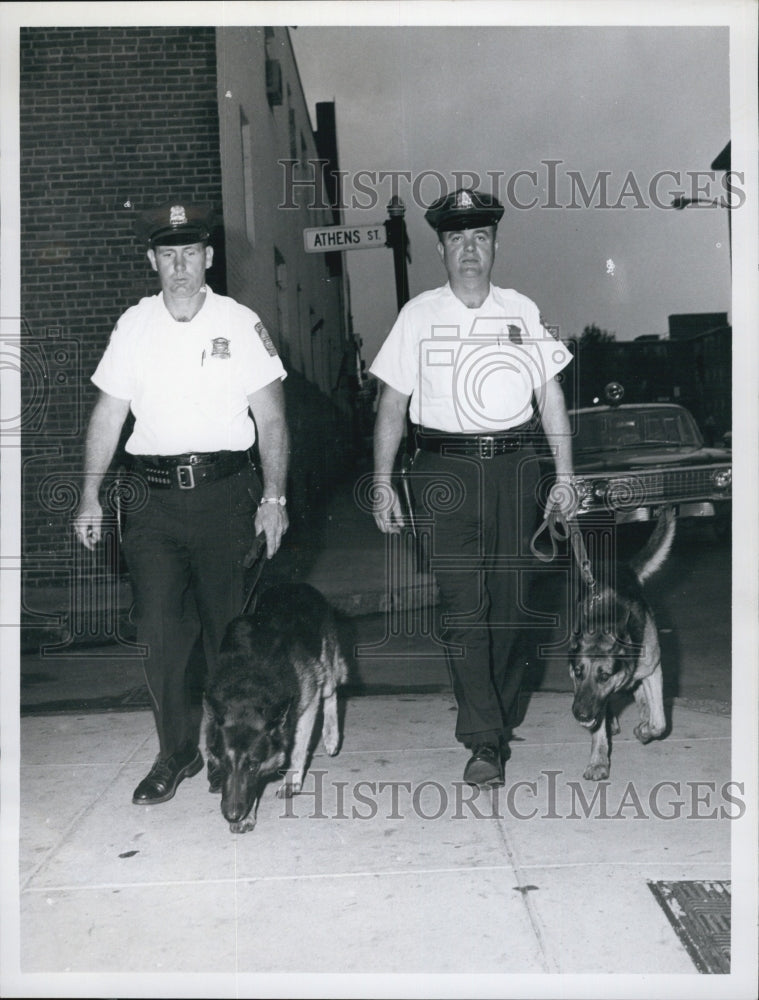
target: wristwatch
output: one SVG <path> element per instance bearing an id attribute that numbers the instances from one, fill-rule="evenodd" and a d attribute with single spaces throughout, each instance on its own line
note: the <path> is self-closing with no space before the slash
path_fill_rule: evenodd
<path id="1" fill-rule="evenodd" d="M 283 507 L 286 505 L 286 497 L 282 495 L 278 497 L 263 497 L 259 502 L 259 506 L 266 504 L 276 504 Z"/>

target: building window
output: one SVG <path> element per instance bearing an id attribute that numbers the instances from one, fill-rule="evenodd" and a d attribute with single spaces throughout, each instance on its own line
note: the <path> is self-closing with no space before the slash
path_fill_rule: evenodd
<path id="1" fill-rule="evenodd" d="M 253 185 L 253 149 L 251 127 L 241 108 L 240 114 L 241 149 L 242 155 L 242 171 L 245 225 L 247 238 L 252 246 L 255 241 L 254 206 Z"/>

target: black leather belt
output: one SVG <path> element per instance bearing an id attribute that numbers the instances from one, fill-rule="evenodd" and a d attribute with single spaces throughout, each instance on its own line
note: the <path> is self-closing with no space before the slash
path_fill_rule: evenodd
<path id="1" fill-rule="evenodd" d="M 523 425 L 508 432 L 497 433 L 492 435 L 447 434 L 419 427 L 415 431 L 415 445 L 422 450 L 436 452 L 447 452 L 474 456 L 483 459 L 488 459 L 520 449 L 526 441 L 525 435 L 520 431 L 532 429 L 532 425 Z"/>
<path id="2" fill-rule="evenodd" d="M 191 453 L 171 456 L 149 455 L 134 455 L 135 468 L 144 476 L 150 486 L 160 488 L 170 488 L 188 490 L 230 476 L 245 466 L 248 460 L 248 451 L 222 451 L 210 453 Z"/>

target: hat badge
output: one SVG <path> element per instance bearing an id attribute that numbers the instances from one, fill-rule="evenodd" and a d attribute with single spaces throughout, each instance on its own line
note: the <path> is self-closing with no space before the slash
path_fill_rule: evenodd
<path id="1" fill-rule="evenodd" d="M 456 204 L 456 208 L 461 209 L 473 208 L 473 202 L 469 192 L 465 190 L 459 193 Z"/>
<path id="2" fill-rule="evenodd" d="M 184 206 L 180 205 L 171 206 L 169 223 L 173 227 L 187 224 L 187 218 Z"/>

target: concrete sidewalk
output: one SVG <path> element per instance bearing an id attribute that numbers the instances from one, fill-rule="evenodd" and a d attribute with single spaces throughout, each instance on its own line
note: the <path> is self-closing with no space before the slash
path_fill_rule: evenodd
<path id="1" fill-rule="evenodd" d="M 609 781 L 598 785 L 582 780 L 590 739 L 572 718 L 567 694 L 533 691 L 506 767 L 506 786 L 496 792 L 478 792 L 460 781 L 467 753 L 453 739 L 454 701 L 440 684 L 432 690 L 344 697 L 343 745 L 335 759 L 317 749 L 301 796 L 283 802 L 268 785 L 253 832 L 231 835 L 203 774 L 181 784 L 173 801 L 154 807 L 132 806 L 131 792 L 153 762 L 157 749 L 152 716 L 147 710 L 30 715 L 21 719 L 19 876 L 21 976 L 5 961 L 3 996 L 585 996 L 753 998 L 756 992 L 755 853 L 751 810 L 744 816 L 745 775 L 732 753 L 730 716 L 675 700 L 668 738 L 643 747 L 634 738 L 635 706 L 622 712 Z M 421 606 L 436 599 L 432 581 L 417 573 L 409 551 L 379 535 L 357 494 L 342 491 L 329 505 L 317 538 L 295 534 L 270 572 L 310 581 L 348 614 Z M 732 963 L 730 975 L 704 975 L 678 924 L 677 903 L 667 913 L 653 892 L 657 884 L 705 888 L 716 899 L 732 884 Z M 712 950 L 730 948 L 730 921 L 723 905 Z"/>
<path id="2" fill-rule="evenodd" d="M 582 780 L 589 740 L 569 716 L 565 696 L 535 694 L 514 746 L 503 790 L 479 793 L 459 781 L 465 753 L 449 738 L 454 701 L 447 695 L 359 698 L 345 706 L 344 743 L 336 759 L 315 753 L 303 795 L 289 802 L 277 799 L 273 783 L 262 798 L 255 831 L 232 836 L 202 774 L 183 783 L 172 801 L 152 808 L 131 805 L 131 791 L 153 761 L 156 744 L 150 713 L 25 718 L 22 722 L 20 859 L 21 967 L 25 973 L 202 973 L 251 975 L 265 973 L 361 973 L 620 974 L 686 976 L 695 997 L 700 976 L 651 892 L 649 881 L 731 881 L 731 819 L 739 809 L 724 796 L 730 777 L 730 724 L 727 718 L 677 708 L 673 736 L 644 748 L 632 736 L 634 708 L 623 714 L 609 783 L 597 786 L 605 798 L 592 801 L 593 786 Z"/>

